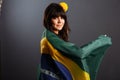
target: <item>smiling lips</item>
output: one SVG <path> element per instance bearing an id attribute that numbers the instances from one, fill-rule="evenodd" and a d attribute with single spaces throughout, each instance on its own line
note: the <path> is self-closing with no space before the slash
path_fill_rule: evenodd
<path id="1" fill-rule="evenodd" d="M 62 28 L 63 25 L 56 25 L 57 28 Z"/>

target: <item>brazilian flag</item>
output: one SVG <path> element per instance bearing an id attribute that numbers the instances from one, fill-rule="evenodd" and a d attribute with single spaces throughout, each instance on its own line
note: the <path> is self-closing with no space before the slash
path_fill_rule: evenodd
<path id="1" fill-rule="evenodd" d="M 74 44 L 69 42 L 66 42 L 58 37 L 57 35 L 52 32 L 48 30 L 45 30 L 42 37 L 40 44 L 41 50 L 40 48 L 41 52 L 40 73 L 39 80 L 95 80 L 98 69 L 105 52 L 108 47 L 112 44 L 111 39 L 112 38 L 102 35 L 100 36 L 95 40 L 87 44 L 80 47 L 78 47 Z"/>

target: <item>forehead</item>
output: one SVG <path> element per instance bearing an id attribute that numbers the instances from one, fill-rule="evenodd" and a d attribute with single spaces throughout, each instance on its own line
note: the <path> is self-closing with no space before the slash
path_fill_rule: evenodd
<path id="1" fill-rule="evenodd" d="M 54 18 L 62 18 L 62 16 L 54 16 L 56 17 L 51 17 Z"/>
<path id="2" fill-rule="evenodd" d="M 53 18 L 57 18 L 61 17 L 61 18 L 65 19 L 65 15 L 54 15 L 50 17 Z"/>

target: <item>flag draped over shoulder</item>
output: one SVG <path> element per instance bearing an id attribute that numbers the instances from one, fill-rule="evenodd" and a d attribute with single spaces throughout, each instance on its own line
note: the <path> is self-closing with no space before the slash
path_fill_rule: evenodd
<path id="1" fill-rule="evenodd" d="M 68 42 L 66 42 L 58 37 L 57 35 L 52 32 L 46 29 L 41 40 L 41 62 L 40 75 L 39 80 L 95 80 L 98 69 L 101 61 L 107 48 L 112 44 L 111 39 L 111 38 L 104 36 L 103 35 L 98 37 L 97 39 L 83 46 L 79 47 L 78 48 L 75 44 Z"/>

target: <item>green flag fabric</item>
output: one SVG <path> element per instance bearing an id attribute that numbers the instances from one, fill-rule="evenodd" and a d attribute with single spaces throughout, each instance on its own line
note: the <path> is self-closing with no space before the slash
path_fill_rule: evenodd
<path id="1" fill-rule="evenodd" d="M 95 80 L 97 72 L 99 68 L 99 66 L 104 55 L 104 54 L 108 47 L 112 45 L 111 38 L 107 36 L 102 35 L 100 36 L 95 40 L 85 45 L 79 47 L 72 43 L 68 42 L 66 42 L 58 37 L 57 35 L 52 32 L 48 30 L 45 30 L 42 37 L 40 44 L 41 49 L 41 60 L 40 75 L 39 80 Z"/>

